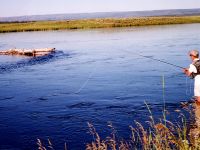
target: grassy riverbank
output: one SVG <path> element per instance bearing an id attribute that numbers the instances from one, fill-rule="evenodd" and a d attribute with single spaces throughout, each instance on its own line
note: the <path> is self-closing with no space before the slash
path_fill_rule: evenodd
<path id="1" fill-rule="evenodd" d="M 197 23 L 200 23 L 200 16 L 180 16 L 176 17 L 170 16 L 172 17 L 150 17 L 130 18 L 125 18 L 113 19 L 115 18 L 107 19 L 90 19 L 80 20 L 60 21 L 42 21 L 34 22 L 4 23 L 0 23 L 0 33 L 13 32 L 37 31 L 55 30 L 72 29 L 82 29 L 103 28 L 124 27 L 138 26 L 155 25 L 180 24 Z"/>

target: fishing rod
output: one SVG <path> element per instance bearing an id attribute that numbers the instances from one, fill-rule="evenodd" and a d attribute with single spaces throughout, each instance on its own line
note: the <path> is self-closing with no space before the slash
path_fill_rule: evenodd
<path id="1" fill-rule="evenodd" d="M 134 54 L 135 54 L 142 57 L 147 58 L 152 60 L 157 61 L 170 65 L 178 68 L 185 69 L 185 68 L 171 63 L 158 59 L 146 56 L 143 55 L 138 53 L 134 53 Z M 123 50 L 129 53 L 133 54 L 133 53 L 133 52 L 125 50 Z"/>
<path id="2" fill-rule="evenodd" d="M 139 56 L 150 59 L 164 63 L 178 68 L 184 69 L 186 69 L 182 67 L 168 62 L 158 59 L 146 56 L 139 54 L 138 53 Z"/>

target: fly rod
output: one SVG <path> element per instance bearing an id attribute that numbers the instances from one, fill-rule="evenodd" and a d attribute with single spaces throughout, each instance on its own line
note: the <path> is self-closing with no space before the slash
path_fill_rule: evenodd
<path id="1" fill-rule="evenodd" d="M 182 67 L 168 62 L 164 61 L 159 59 L 153 58 L 139 54 L 138 53 L 139 56 L 150 59 L 164 63 L 178 68 L 184 69 L 186 69 Z"/>

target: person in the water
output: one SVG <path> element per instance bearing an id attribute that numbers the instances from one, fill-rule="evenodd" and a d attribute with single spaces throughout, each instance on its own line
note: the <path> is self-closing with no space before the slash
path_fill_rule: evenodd
<path id="1" fill-rule="evenodd" d="M 200 67 L 199 52 L 196 50 L 191 50 L 190 52 L 189 50 L 189 55 L 192 61 L 192 64 L 190 64 L 189 68 L 184 68 L 183 71 L 185 74 L 195 80 L 194 83 L 194 93 L 195 99 L 199 104 L 200 102 Z"/>

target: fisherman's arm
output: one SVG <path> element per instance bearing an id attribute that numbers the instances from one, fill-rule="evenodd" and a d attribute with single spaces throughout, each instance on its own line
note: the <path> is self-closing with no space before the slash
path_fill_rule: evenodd
<path id="1" fill-rule="evenodd" d="M 183 71 L 187 76 L 191 76 L 192 72 L 189 71 L 189 68 L 184 68 Z"/>
<path id="2" fill-rule="evenodd" d="M 183 71 L 187 76 L 192 77 L 193 73 L 197 73 L 197 71 L 196 67 L 192 64 L 190 64 L 189 68 L 184 68 Z"/>

